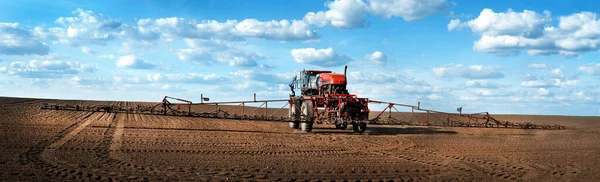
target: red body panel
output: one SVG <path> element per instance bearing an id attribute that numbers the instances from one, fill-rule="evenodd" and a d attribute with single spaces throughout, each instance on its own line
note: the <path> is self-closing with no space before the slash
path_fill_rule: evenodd
<path id="1" fill-rule="evenodd" d="M 347 84 L 346 77 L 342 74 L 323 73 L 319 75 L 320 77 L 321 83 L 320 81 L 320 86 L 332 84 L 341 85 L 345 85 Z"/>
<path id="2" fill-rule="evenodd" d="M 306 73 L 313 74 L 329 73 L 333 72 L 332 71 L 320 70 L 305 70 Z"/>

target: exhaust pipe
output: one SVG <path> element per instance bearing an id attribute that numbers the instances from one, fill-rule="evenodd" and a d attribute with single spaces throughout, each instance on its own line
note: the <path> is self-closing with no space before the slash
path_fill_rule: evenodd
<path id="1" fill-rule="evenodd" d="M 346 78 L 347 68 L 347 64 L 344 69 L 344 75 Z"/>

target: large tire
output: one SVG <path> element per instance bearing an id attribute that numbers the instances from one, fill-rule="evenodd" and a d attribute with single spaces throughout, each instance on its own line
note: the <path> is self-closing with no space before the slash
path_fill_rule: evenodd
<path id="1" fill-rule="evenodd" d="M 298 129 L 300 124 L 299 121 L 290 121 L 289 124 L 290 128 L 297 129 Z"/>
<path id="2" fill-rule="evenodd" d="M 301 113 L 300 109 L 301 105 L 301 101 L 297 99 L 293 99 L 293 105 L 292 105 L 290 110 L 289 111 L 289 117 L 290 123 L 289 121 L 289 126 L 294 129 L 298 129 L 300 124 L 299 120 L 300 118 Z"/>
<path id="3" fill-rule="evenodd" d="M 357 133 L 363 133 L 365 132 L 367 127 L 367 123 L 362 122 L 360 123 L 354 123 L 353 126 L 353 131 Z"/>
<path id="4" fill-rule="evenodd" d="M 299 119 L 301 111 L 301 100 L 297 99 L 293 99 L 293 102 L 291 106 L 291 109 L 289 109 L 289 119 L 291 120 L 295 120 Z"/>
<path id="5" fill-rule="evenodd" d="M 313 122 L 302 122 L 304 123 L 300 123 L 300 127 L 302 132 L 304 132 L 308 133 L 312 131 L 313 126 Z"/>
<path id="6" fill-rule="evenodd" d="M 300 125 L 302 131 L 305 132 L 310 132 L 312 131 L 313 121 L 314 112 L 313 109 L 314 108 L 312 100 L 304 100 L 301 107 L 302 113 L 303 114 L 301 117 L 302 121 Z"/>

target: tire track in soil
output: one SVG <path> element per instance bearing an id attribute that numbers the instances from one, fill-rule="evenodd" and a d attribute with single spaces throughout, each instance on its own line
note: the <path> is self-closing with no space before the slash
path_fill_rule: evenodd
<path id="1" fill-rule="evenodd" d="M 122 146 L 122 138 L 124 130 L 124 125 L 126 121 L 129 121 L 130 113 L 119 113 L 114 115 L 109 125 L 103 134 L 103 140 L 94 150 L 97 157 L 107 169 L 119 168 L 118 173 L 114 170 L 106 171 L 112 176 L 116 176 L 117 180 L 137 180 L 148 181 L 148 180 L 155 181 L 160 179 L 155 177 L 158 172 L 155 166 L 151 167 L 147 166 L 138 165 L 127 160 L 120 149 Z M 168 177 L 168 180 L 177 180 L 177 178 L 173 179 Z M 125 104 L 128 105 L 129 101 Z"/>
<path id="2" fill-rule="evenodd" d="M 495 162 L 470 158 L 462 156 L 449 155 L 445 155 L 439 154 L 437 152 L 418 149 L 414 148 L 408 149 L 419 154 L 435 156 L 445 158 L 452 161 L 466 165 L 467 167 L 463 167 L 447 165 L 442 165 L 445 167 L 449 167 L 462 172 L 479 172 L 484 174 L 495 178 L 499 180 L 528 181 L 533 179 L 537 179 L 537 172 L 532 169 L 527 169 L 527 167 L 522 167 L 518 164 L 514 164 L 510 163 L 505 165 Z M 419 160 L 415 158 L 403 157 L 412 160 Z M 434 161 L 426 161 L 426 163 L 437 163 Z M 510 171 L 518 171 L 516 172 L 508 172 Z"/>
<path id="3" fill-rule="evenodd" d="M 104 176 L 101 174 L 94 172 L 97 170 L 89 170 L 80 166 L 78 167 L 66 164 L 51 157 L 54 150 L 49 146 L 54 146 L 61 147 L 57 143 L 64 143 L 64 137 L 74 135 L 79 131 L 75 129 L 83 125 L 92 121 L 92 117 L 96 112 L 90 112 L 70 125 L 48 140 L 43 141 L 32 147 L 24 153 L 19 156 L 21 164 L 31 164 L 45 172 L 46 177 L 55 177 L 70 180 L 107 180 L 112 181 L 112 178 Z"/>
<path id="4" fill-rule="evenodd" d="M 111 171 L 112 176 L 118 175 L 119 176 L 118 180 L 140 180 L 144 181 L 151 180 L 149 181 L 164 180 L 182 180 L 181 175 L 184 170 L 169 173 L 165 178 L 162 171 L 158 171 L 159 166 L 145 166 L 136 164 L 127 159 L 123 153 L 127 150 L 122 150 L 123 141 L 122 139 L 124 131 L 125 122 L 130 120 L 130 115 L 127 113 L 118 113 L 119 116 L 115 116 L 104 133 L 104 139 L 95 150 L 97 156 L 108 168 L 112 168 L 116 167 L 120 169 L 120 174 Z M 195 172 L 196 177 L 208 176 L 206 175 Z"/>
<path id="5" fill-rule="evenodd" d="M 321 181 L 325 181 L 334 179 L 338 181 L 358 180 L 363 181 L 414 181 L 433 180 L 432 176 L 439 174 L 440 170 L 418 169 L 413 170 L 383 170 L 379 169 L 375 170 L 358 169 L 334 171 L 330 170 L 305 171 L 292 169 L 287 171 L 277 171 L 273 174 L 269 175 L 269 179 L 276 179 L 276 181 L 310 181 L 314 180 Z M 386 151 L 395 150 L 403 150 L 407 148 L 406 143 L 408 143 L 408 147 L 414 147 L 414 142 L 404 138 L 390 138 L 394 139 L 385 143 L 371 142 L 369 138 L 359 138 L 358 142 L 368 144 L 369 146 L 360 150 L 352 149 L 353 153 L 352 154 L 358 157 L 389 155 Z M 289 171 L 294 175 L 300 175 L 296 177 L 289 177 Z M 336 139 L 335 135 L 333 138 Z"/>
<path id="6" fill-rule="evenodd" d="M 457 161 L 450 159 L 446 159 L 441 161 L 433 160 L 427 160 L 427 157 L 423 156 L 424 155 L 419 156 L 412 154 L 411 156 L 412 151 L 418 151 L 417 147 L 415 142 L 407 138 L 402 137 L 404 140 L 410 143 L 408 147 L 402 148 L 397 147 L 399 146 L 389 147 L 383 147 L 382 150 L 375 150 L 369 152 L 379 155 L 383 155 L 401 159 L 412 162 L 436 168 L 440 168 L 440 170 L 435 173 L 425 175 L 418 179 L 419 181 L 424 180 L 444 180 L 453 180 L 464 181 L 475 180 L 476 176 L 468 173 L 476 172 L 476 168 L 467 167 L 463 167 L 453 166 L 452 163 Z M 467 173 L 467 176 L 463 176 L 459 178 L 448 178 L 448 176 L 454 176 L 458 172 L 463 173 Z M 417 173 L 422 171 L 416 170 Z"/>
<path id="7" fill-rule="evenodd" d="M 453 173 L 451 166 L 446 164 L 449 161 L 443 161 L 441 163 L 434 161 L 422 160 L 417 157 L 413 157 L 406 154 L 401 154 L 416 148 L 416 143 L 410 139 L 402 137 L 403 140 L 408 142 L 410 144 L 406 147 L 402 147 L 401 144 L 390 146 L 380 146 L 375 149 L 377 150 L 371 150 L 366 152 L 390 157 L 397 158 L 411 162 L 417 163 L 423 165 L 441 169 L 434 172 L 416 169 L 413 174 L 406 171 L 409 176 L 400 177 L 399 180 L 402 181 L 411 181 L 415 180 L 420 181 L 426 180 L 427 181 L 433 180 L 437 180 Z M 469 178 L 464 177 L 461 178 L 456 179 L 460 181 L 469 180 L 474 180 Z M 364 141 L 362 142 L 373 143 L 369 141 Z"/>
<path id="8" fill-rule="evenodd" d="M 57 148 L 63 145 L 72 138 L 80 132 L 86 127 L 94 121 L 93 119 L 87 119 L 87 118 L 81 122 L 77 123 L 77 124 L 74 129 L 60 137 L 58 140 L 52 143 L 47 147 L 51 149 L 56 148 Z M 100 116 L 102 117 L 106 114 L 104 113 Z"/>
<path id="9" fill-rule="evenodd" d="M 107 128 L 104 132 L 102 141 L 94 148 L 94 152 L 97 159 L 101 162 L 104 167 L 109 169 L 117 167 L 120 170 L 112 170 L 108 175 L 115 176 L 117 180 L 153 180 L 148 178 L 153 169 L 140 166 L 121 160 L 119 156 L 118 150 L 121 146 L 121 137 L 123 132 L 123 128 L 124 122 L 128 120 L 128 113 L 118 113 L 114 114 Z M 146 177 L 139 177 L 144 176 Z"/>
<path id="10" fill-rule="evenodd" d="M 550 167 L 545 165 L 537 164 L 531 161 L 521 160 L 517 160 L 520 164 L 524 164 L 524 170 L 530 171 L 533 173 L 527 173 L 523 178 L 530 181 L 537 179 L 542 179 L 550 181 L 554 180 L 567 181 L 572 181 L 576 179 L 581 172 L 580 169 L 568 165 L 564 166 L 559 165 L 554 167 Z M 507 158 L 503 157 L 505 160 L 509 160 Z M 540 178 L 544 176 L 546 178 Z"/>

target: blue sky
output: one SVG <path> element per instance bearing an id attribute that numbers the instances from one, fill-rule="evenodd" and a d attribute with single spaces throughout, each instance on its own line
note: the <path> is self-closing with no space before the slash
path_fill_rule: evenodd
<path id="1" fill-rule="evenodd" d="M 460 106 L 467 112 L 569 115 L 600 115 L 600 63 L 598 59 L 600 46 L 600 3 L 593 1 L 471 1 L 423 0 L 243 1 L 26 1 L 15 2 L 3 1 L 0 16 L 0 96 L 76 99 L 159 101 L 162 96 L 167 95 L 198 101 L 201 92 L 215 101 L 248 100 L 255 92 L 260 99 L 279 99 L 288 97 L 290 79 L 302 69 L 324 69 L 342 72 L 344 65 L 349 65 L 349 91 L 372 99 L 411 104 L 421 101 L 423 107 L 451 112 Z"/>

